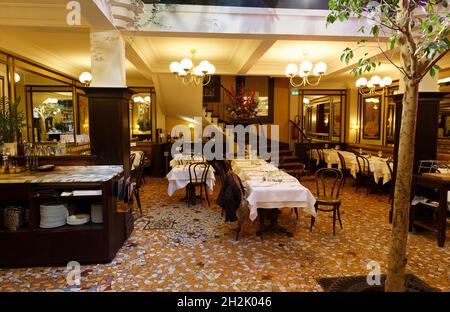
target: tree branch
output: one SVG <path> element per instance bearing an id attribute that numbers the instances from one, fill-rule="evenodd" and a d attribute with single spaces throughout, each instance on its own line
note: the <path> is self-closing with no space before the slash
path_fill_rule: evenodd
<path id="1" fill-rule="evenodd" d="M 446 53 L 450 51 L 450 49 L 446 49 L 448 50 L 445 50 L 434 59 L 424 63 L 421 63 L 418 69 L 419 75 L 420 76 L 415 79 L 415 82 L 420 82 L 423 78 L 431 69 Z"/>

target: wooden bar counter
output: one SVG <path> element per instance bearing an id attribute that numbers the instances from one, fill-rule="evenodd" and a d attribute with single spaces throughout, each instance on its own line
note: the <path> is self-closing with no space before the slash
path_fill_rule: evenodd
<path id="1" fill-rule="evenodd" d="M 50 172 L 25 172 L 17 174 L 0 174 L 0 267 L 46 266 L 51 265 L 65 265 L 72 260 L 81 263 L 102 263 L 109 262 L 114 258 L 116 253 L 132 231 L 133 223 L 131 212 L 118 212 L 116 207 L 118 202 L 117 195 L 117 188 L 118 182 L 123 176 L 123 166 L 58 166 Z M 101 204 L 102 209 L 103 223 L 88 223 L 81 225 L 65 225 L 54 228 L 40 228 L 40 204 L 55 202 L 64 203 L 71 214 L 90 214 L 91 204 Z M 5 228 L 3 219 L 4 211 L 7 206 L 22 206 L 24 224 L 16 230 Z M 77 196 L 73 195 L 63 196 L 75 190 L 80 191 L 87 190 L 98 191 L 94 194 Z"/>

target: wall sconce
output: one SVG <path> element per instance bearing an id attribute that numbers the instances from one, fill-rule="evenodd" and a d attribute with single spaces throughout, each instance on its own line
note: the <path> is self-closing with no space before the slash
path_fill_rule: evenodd
<path id="1" fill-rule="evenodd" d="M 351 130 L 358 131 L 359 129 L 359 124 L 355 122 L 354 122 L 351 128 Z"/>
<path id="2" fill-rule="evenodd" d="M 21 78 L 21 77 L 18 73 L 14 73 L 14 79 L 15 83 L 16 83 L 20 82 Z"/>
<path id="3" fill-rule="evenodd" d="M 193 129 L 194 128 L 194 124 L 192 123 L 190 123 L 189 126 L 190 129 Z"/>
<path id="4" fill-rule="evenodd" d="M 79 80 L 85 87 L 89 87 L 90 84 L 92 80 L 92 75 L 88 72 L 84 72 L 80 75 Z"/>

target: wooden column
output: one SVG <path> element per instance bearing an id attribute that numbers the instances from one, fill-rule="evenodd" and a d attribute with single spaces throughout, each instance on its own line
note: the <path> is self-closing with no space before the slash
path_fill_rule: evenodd
<path id="1" fill-rule="evenodd" d="M 128 177 L 130 170 L 130 140 L 129 117 L 129 103 L 132 93 L 128 88 L 84 88 L 85 92 L 89 99 L 89 114 L 91 153 L 96 156 L 98 165 L 123 165 L 125 174 Z"/>
<path id="2" fill-rule="evenodd" d="M 414 165 L 411 169 L 414 174 L 417 173 L 420 160 L 435 160 L 437 156 L 437 143 L 438 135 L 437 131 L 438 127 L 439 104 L 445 93 L 435 92 L 419 92 L 418 107 L 416 126 L 414 160 Z M 394 165 L 393 172 L 394 176 L 392 180 L 393 185 L 395 185 L 395 181 L 397 165 L 400 129 L 401 125 L 402 105 L 403 94 L 393 95 L 394 101 L 396 105 L 395 138 L 394 153 Z M 390 222 L 392 222 L 393 203 L 392 202 L 389 217 Z"/>

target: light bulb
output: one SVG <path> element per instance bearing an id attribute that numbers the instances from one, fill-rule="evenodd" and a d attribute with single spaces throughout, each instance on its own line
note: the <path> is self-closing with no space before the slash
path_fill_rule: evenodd
<path id="1" fill-rule="evenodd" d="M 209 64 L 207 71 L 207 74 L 212 75 L 214 75 L 216 71 L 216 69 L 214 65 L 213 64 Z"/>
<path id="2" fill-rule="evenodd" d="M 184 71 L 188 71 L 192 69 L 193 65 L 192 60 L 188 59 L 189 58 L 184 58 L 181 62 L 181 67 Z"/>
<path id="3" fill-rule="evenodd" d="M 303 62 L 302 62 L 300 66 L 300 71 L 304 73 L 308 73 L 312 70 L 313 66 L 312 62 L 308 60 L 307 60 Z"/>
<path id="4" fill-rule="evenodd" d="M 144 99 L 146 103 L 151 103 L 151 97 L 150 96 L 146 96 Z"/>
<path id="5" fill-rule="evenodd" d="M 200 66 L 198 66 L 194 68 L 194 74 L 195 76 L 199 76 L 200 77 L 204 75 L 203 72 L 203 68 Z"/>
<path id="6" fill-rule="evenodd" d="M 310 102 L 311 101 L 307 98 L 303 98 L 303 103 L 305 104 L 309 104 Z"/>
<path id="7" fill-rule="evenodd" d="M 373 88 L 374 86 L 373 82 L 371 81 L 373 80 L 370 80 L 368 81 L 366 86 L 369 88 Z"/>
<path id="8" fill-rule="evenodd" d="M 381 78 L 379 76 L 375 75 L 376 76 L 372 76 L 371 79 L 373 85 L 379 85 L 381 81 Z"/>
<path id="9" fill-rule="evenodd" d="M 144 103 L 144 99 L 140 96 L 135 97 L 133 100 L 135 103 Z"/>
<path id="10" fill-rule="evenodd" d="M 180 77 L 184 77 L 187 76 L 187 72 L 183 69 L 181 70 L 180 70 L 178 74 Z"/>
<path id="11" fill-rule="evenodd" d="M 87 72 L 84 72 L 80 75 L 79 80 L 80 82 L 84 84 L 88 84 L 92 81 L 92 77 L 91 73 Z"/>
<path id="12" fill-rule="evenodd" d="M 297 72 L 298 68 L 296 64 L 288 64 L 285 70 L 285 73 L 287 77 L 292 76 L 294 76 Z"/>
<path id="13" fill-rule="evenodd" d="M 366 78 L 362 77 L 360 77 L 356 82 L 355 84 L 357 88 L 366 86 L 368 82 Z"/>
<path id="14" fill-rule="evenodd" d="M 326 72 L 327 68 L 327 65 L 323 62 L 318 62 L 315 66 L 313 72 L 315 76 L 322 75 Z"/>
<path id="15" fill-rule="evenodd" d="M 383 78 L 382 81 L 384 84 L 384 86 L 388 86 L 392 84 L 392 78 L 388 76 L 387 76 Z"/>
<path id="16" fill-rule="evenodd" d="M 208 61 L 204 60 L 202 61 L 201 61 L 198 67 L 200 67 L 202 71 L 207 72 L 209 68 L 210 63 Z"/>
<path id="17" fill-rule="evenodd" d="M 181 69 L 181 64 L 178 62 L 172 62 L 170 65 L 170 72 L 173 73 L 179 73 Z"/>
<path id="18" fill-rule="evenodd" d="M 20 82 L 21 78 L 19 74 L 17 73 L 14 74 L 14 79 L 16 83 Z"/>

